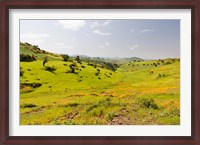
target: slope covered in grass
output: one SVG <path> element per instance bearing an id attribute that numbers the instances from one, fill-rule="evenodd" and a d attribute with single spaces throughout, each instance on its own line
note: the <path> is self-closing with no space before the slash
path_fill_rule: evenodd
<path id="1" fill-rule="evenodd" d="M 83 125 L 88 124 L 98 124 L 102 125 L 115 124 L 131 124 L 135 125 L 150 124 L 169 124 L 173 125 L 180 124 L 180 63 L 178 59 L 170 60 L 164 60 L 164 63 L 157 60 L 152 61 L 134 62 L 124 63 L 114 72 L 104 67 L 88 65 L 90 64 L 88 62 L 76 63 L 75 73 L 71 73 L 70 65 L 74 63 L 70 61 L 66 62 L 60 60 L 48 61 L 43 67 L 42 60 L 39 59 L 32 62 L 20 62 L 20 66 L 23 74 L 20 78 L 20 125 L 31 124 L 64 124 L 68 125 L 73 124 L 79 124 Z M 26 53 L 31 53 L 30 51 Z"/>
<path id="2" fill-rule="evenodd" d="M 59 55 L 54 54 L 40 49 L 40 48 L 37 47 L 39 46 L 35 46 L 28 43 L 20 43 L 20 54 L 27 54 L 25 55 L 35 56 L 38 60 L 42 60 L 47 56 L 49 60 L 62 60 L 62 57 Z"/>

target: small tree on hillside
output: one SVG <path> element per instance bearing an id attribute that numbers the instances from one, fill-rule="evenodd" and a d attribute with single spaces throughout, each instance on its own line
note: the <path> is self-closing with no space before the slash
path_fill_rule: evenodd
<path id="1" fill-rule="evenodd" d="M 48 61 L 48 60 L 46 55 L 43 61 L 43 66 L 45 66 L 45 65 Z"/>
<path id="2" fill-rule="evenodd" d="M 76 59 L 77 62 L 81 64 L 81 61 L 79 56 L 77 56 Z"/>
<path id="3" fill-rule="evenodd" d="M 73 63 L 69 65 L 70 69 L 71 69 L 71 73 L 75 73 L 75 70 L 79 68 L 78 67 L 76 63 L 77 62 L 73 62 Z"/>
<path id="4" fill-rule="evenodd" d="M 70 55 L 65 54 L 63 55 L 62 56 L 64 61 L 68 61 L 70 57 L 68 56 Z"/>

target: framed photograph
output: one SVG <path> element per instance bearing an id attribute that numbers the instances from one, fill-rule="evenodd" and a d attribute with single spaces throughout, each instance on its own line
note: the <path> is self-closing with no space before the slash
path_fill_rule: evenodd
<path id="1" fill-rule="evenodd" d="M 200 144 L 199 133 L 199 109 L 199 42 L 199 0 L 185 0 L 170 1 L 153 0 L 149 1 L 143 0 L 96 1 L 88 0 L 83 2 L 78 0 L 73 1 L 69 0 L 55 1 L 49 0 L 45 1 L 33 0 L 28 1 L 14 0 L 7 1 L 3 0 L 1 4 L 1 108 L 1 144 L 89 144 L 177 144 L 188 144 L 195 145 Z"/>

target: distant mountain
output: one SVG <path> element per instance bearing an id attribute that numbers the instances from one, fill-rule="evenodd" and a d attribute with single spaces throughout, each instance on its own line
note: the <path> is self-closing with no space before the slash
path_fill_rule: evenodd
<path id="1" fill-rule="evenodd" d="M 57 54 L 53 53 L 40 49 L 37 45 L 33 45 L 25 42 L 25 43 L 20 42 L 20 54 L 23 54 L 33 56 L 40 60 L 42 60 L 47 56 L 49 60 L 62 60 L 62 58 L 61 54 Z M 102 61 L 106 62 L 111 63 L 121 64 L 133 61 L 144 61 L 143 59 L 136 57 L 125 58 L 113 57 L 92 57 L 85 55 L 76 55 L 70 56 L 73 57 L 79 56 L 81 58 L 79 59 L 85 60 Z"/>
<path id="2" fill-rule="evenodd" d="M 125 58 L 113 57 L 92 57 L 85 55 L 73 55 L 74 57 L 79 56 L 81 59 L 86 60 L 88 59 L 98 61 L 103 61 L 111 63 L 115 63 L 120 64 L 129 62 L 134 61 L 138 61 L 136 62 L 141 61 L 145 61 L 143 59 L 136 57 Z"/>

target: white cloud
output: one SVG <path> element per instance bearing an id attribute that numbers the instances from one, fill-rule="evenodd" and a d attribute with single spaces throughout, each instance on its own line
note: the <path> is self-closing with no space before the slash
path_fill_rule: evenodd
<path id="1" fill-rule="evenodd" d="M 25 39 L 23 38 L 29 39 L 33 39 L 44 38 L 51 37 L 47 34 L 39 34 L 29 33 L 25 33 L 27 34 L 23 34 L 21 37 L 21 39 Z"/>
<path id="2" fill-rule="evenodd" d="M 64 30 L 65 29 L 76 31 L 85 26 L 86 24 L 87 23 L 83 20 L 58 20 L 56 24 L 57 25 L 61 26 Z"/>
<path id="3" fill-rule="evenodd" d="M 134 49 L 139 47 L 139 45 L 134 45 L 128 49 L 133 50 L 134 50 Z"/>
<path id="4" fill-rule="evenodd" d="M 112 20 L 107 20 L 103 22 L 103 26 L 105 26 L 109 24 Z"/>
<path id="5" fill-rule="evenodd" d="M 110 45 L 109 42 L 105 42 L 105 45 L 108 46 Z"/>
<path id="6" fill-rule="evenodd" d="M 103 21 L 95 21 L 90 24 L 91 29 L 92 28 L 105 26 L 109 24 L 112 20 L 107 20 Z"/>
<path id="7" fill-rule="evenodd" d="M 37 44 L 37 45 L 45 41 L 45 39 L 49 38 L 50 36 L 47 34 L 36 34 L 29 32 L 31 33 L 22 34 L 20 37 L 20 41 L 23 42 L 27 42 L 33 44 Z"/>
<path id="8" fill-rule="evenodd" d="M 130 32 L 135 32 L 135 29 L 131 29 Z"/>
<path id="9" fill-rule="evenodd" d="M 151 32 L 156 31 L 153 29 L 145 29 L 141 31 L 140 32 L 140 33 Z"/>
<path id="10" fill-rule="evenodd" d="M 92 28 L 100 26 L 100 23 L 98 21 L 94 21 L 96 22 L 91 23 L 90 27 Z"/>
<path id="11" fill-rule="evenodd" d="M 102 45 L 97 46 L 100 48 L 110 47 L 108 46 L 110 46 L 109 42 L 106 42 Z"/>
<path id="12" fill-rule="evenodd" d="M 92 33 L 103 36 L 108 36 L 112 34 L 107 32 L 102 32 L 99 30 L 95 30 L 91 32 L 94 32 Z"/>

